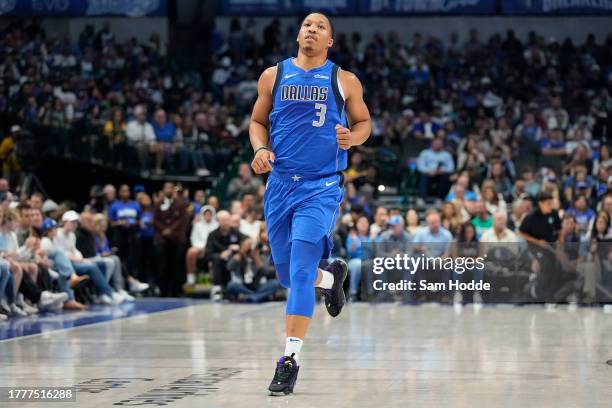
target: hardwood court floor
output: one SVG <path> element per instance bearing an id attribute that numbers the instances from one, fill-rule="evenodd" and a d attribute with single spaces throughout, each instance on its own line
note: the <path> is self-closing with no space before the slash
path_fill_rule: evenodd
<path id="1" fill-rule="evenodd" d="M 0 342 L 0 386 L 77 386 L 77 403 L 0 403 L 1 407 L 112 407 L 148 403 L 140 406 L 199 407 L 408 407 L 612 407 L 612 367 L 605 362 L 612 358 L 612 316 L 599 308 L 560 309 L 547 311 L 542 307 L 488 306 L 478 310 L 468 306 L 459 311 L 450 307 L 350 304 L 336 320 L 326 315 L 323 306 L 319 304 L 302 352 L 300 373 L 294 396 L 270 398 L 266 391 L 277 359 L 284 348 L 283 304 L 245 305 L 224 305 L 205 303 L 177 309 L 9 340 Z"/>

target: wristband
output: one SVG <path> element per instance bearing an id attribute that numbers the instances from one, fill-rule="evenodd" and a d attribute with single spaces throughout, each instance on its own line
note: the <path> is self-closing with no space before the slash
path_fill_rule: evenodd
<path id="1" fill-rule="evenodd" d="M 264 145 L 261 146 L 256 149 L 255 148 L 254 155 L 255 155 L 261 150 L 266 150 L 270 151 L 272 150 L 268 147 Z"/>

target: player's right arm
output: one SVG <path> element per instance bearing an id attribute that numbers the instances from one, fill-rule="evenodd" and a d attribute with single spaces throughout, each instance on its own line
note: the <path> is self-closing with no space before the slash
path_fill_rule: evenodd
<path id="1" fill-rule="evenodd" d="M 266 69 L 261 75 L 258 82 L 258 96 L 253 108 L 249 129 L 249 136 L 253 151 L 257 151 L 251 165 L 256 174 L 261 174 L 266 173 L 272 170 L 270 162 L 274 162 L 275 158 L 274 154 L 269 148 L 269 115 L 273 106 L 272 91 L 276 75 L 276 66 Z"/>

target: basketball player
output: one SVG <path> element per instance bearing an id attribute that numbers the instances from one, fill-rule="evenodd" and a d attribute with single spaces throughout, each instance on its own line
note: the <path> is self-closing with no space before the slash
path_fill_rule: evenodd
<path id="1" fill-rule="evenodd" d="M 333 228 L 344 193 L 342 172 L 347 166 L 347 149 L 366 142 L 371 130 L 371 122 L 368 110 L 363 100 L 363 90 L 356 76 L 342 69 L 327 59 L 328 49 L 333 45 L 333 30 L 330 20 L 322 13 L 312 13 L 303 20 L 297 39 L 299 50 L 296 58 L 289 58 L 263 71 L 258 83 L 258 97 L 253 110 L 250 126 L 250 138 L 254 153 L 252 167 L 257 174 L 270 173 L 264 197 L 264 213 L 267 225 L 272 256 L 280 283 L 290 289 L 286 310 L 286 343 L 284 356 L 278 361 L 274 377 L 269 387 L 270 394 L 292 393 L 297 378 L 300 351 L 314 310 L 316 286 L 322 292 L 328 313 L 334 317 L 340 313 L 345 301 L 343 286 L 347 273 L 347 265 L 342 261 L 335 261 L 325 270 L 318 269 L 319 260 L 328 258 L 332 247 Z"/>

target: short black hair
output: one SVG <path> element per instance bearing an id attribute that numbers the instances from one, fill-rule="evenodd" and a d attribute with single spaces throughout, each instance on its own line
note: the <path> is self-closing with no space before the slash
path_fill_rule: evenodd
<path id="1" fill-rule="evenodd" d="M 538 194 L 538 202 L 541 202 L 553 199 L 553 198 L 552 194 L 546 191 L 543 191 Z"/>
<path id="2" fill-rule="evenodd" d="M 330 33 L 332 40 L 334 37 L 334 32 L 335 32 L 333 24 L 329 16 L 326 14 L 322 12 L 318 11 L 313 11 L 308 13 L 302 18 L 301 23 L 302 24 L 307 17 L 312 14 L 319 14 L 324 16 L 328 21 L 330 29 Z"/>

